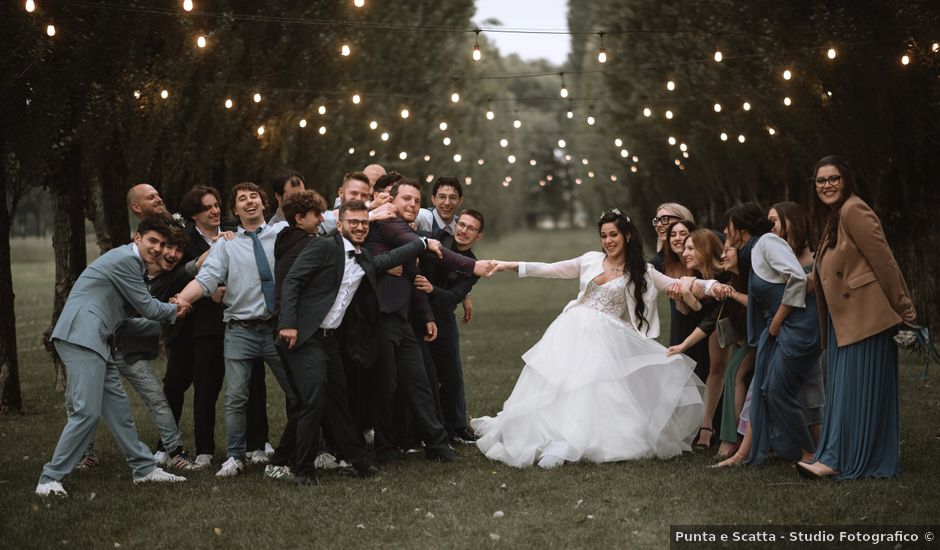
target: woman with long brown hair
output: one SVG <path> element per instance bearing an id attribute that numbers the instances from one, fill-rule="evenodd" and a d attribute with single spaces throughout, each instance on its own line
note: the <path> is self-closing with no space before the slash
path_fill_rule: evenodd
<path id="1" fill-rule="evenodd" d="M 812 180 L 816 196 L 813 202 L 814 221 L 819 237 L 814 276 L 822 340 L 826 355 L 827 373 L 827 410 L 817 451 L 813 459 L 797 463 L 801 474 L 819 477 L 832 476 L 840 480 L 864 477 L 900 477 L 900 453 L 897 350 L 891 341 L 898 324 L 915 322 L 916 312 L 903 276 L 887 243 L 879 218 L 865 202 L 855 194 L 856 182 L 848 163 L 836 156 L 826 156 L 816 164 Z"/>

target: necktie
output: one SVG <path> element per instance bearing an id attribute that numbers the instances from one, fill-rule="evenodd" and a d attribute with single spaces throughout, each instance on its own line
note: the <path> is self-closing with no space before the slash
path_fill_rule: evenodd
<path id="1" fill-rule="evenodd" d="M 264 297 L 266 309 L 273 313 L 275 309 L 275 287 L 273 275 L 264 250 L 259 238 L 259 235 L 264 227 L 260 227 L 255 231 L 246 231 L 245 234 L 252 239 L 255 258 L 261 282 L 262 292 Z"/>
<path id="2" fill-rule="evenodd" d="M 352 258 L 356 257 L 359 254 L 354 250 L 350 250 L 348 251 L 347 252 L 347 257 Z"/>

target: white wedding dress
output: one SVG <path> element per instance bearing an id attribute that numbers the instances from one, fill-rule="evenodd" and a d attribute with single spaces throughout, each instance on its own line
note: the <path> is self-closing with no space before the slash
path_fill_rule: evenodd
<path id="1" fill-rule="evenodd" d="M 525 366 L 510 396 L 497 416 L 472 419 L 471 425 L 481 435 L 476 445 L 488 457 L 516 467 L 526 467 L 538 462 L 541 467 L 553 467 L 568 461 L 607 462 L 658 457 L 664 459 L 689 451 L 703 418 L 702 383 L 694 373 L 694 361 L 683 355 L 665 356 L 666 349 L 655 340 L 639 332 L 629 320 L 626 276 L 599 285 L 585 278 L 584 266 L 580 264 L 583 292 L 548 328 L 540 341 L 523 355 Z M 653 301 L 645 316 L 658 315 Z"/>

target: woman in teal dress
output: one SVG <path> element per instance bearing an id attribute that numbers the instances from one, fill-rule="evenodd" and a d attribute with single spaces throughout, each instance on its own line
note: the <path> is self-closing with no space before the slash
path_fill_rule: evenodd
<path id="1" fill-rule="evenodd" d="M 817 162 L 812 180 L 815 187 L 814 220 L 820 235 L 814 277 L 823 342 L 826 349 L 827 379 L 826 383 L 827 409 L 815 458 L 798 463 L 798 470 L 802 475 L 846 480 L 866 477 L 891 478 L 900 477 L 900 444 L 897 349 L 891 341 L 898 324 L 915 322 L 916 313 L 904 279 L 887 243 L 880 221 L 868 205 L 854 194 L 855 182 L 848 165 L 840 157 L 828 156 Z"/>

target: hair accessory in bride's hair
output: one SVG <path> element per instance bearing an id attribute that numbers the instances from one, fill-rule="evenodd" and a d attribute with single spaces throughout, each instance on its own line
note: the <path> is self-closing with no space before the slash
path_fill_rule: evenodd
<path id="1" fill-rule="evenodd" d="M 609 214 L 613 214 L 617 216 L 625 219 L 628 223 L 632 223 L 630 217 L 624 214 L 617 208 L 615 208 L 602 212 L 601 218 Z"/>

